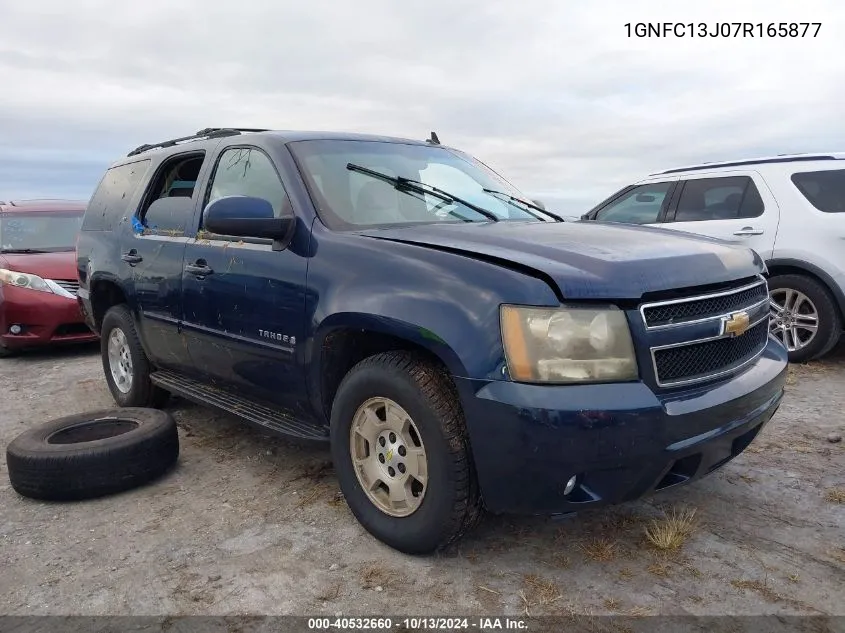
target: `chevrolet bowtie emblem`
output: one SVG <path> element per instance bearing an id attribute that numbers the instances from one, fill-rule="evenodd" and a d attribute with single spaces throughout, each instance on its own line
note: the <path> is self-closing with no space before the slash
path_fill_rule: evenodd
<path id="1" fill-rule="evenodd" d="M 724 327 L 724 333 L 729 334 L 732 336 L 739 336 L 745 333 L 749 327 L 750 321 L 748 313 L 744 312 L 737 312 L 723 319 Z"/>

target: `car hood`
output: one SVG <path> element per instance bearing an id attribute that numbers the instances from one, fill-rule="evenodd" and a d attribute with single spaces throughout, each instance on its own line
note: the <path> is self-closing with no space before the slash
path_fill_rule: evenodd
<path id="1" fill-rule="evenodd" d="M 494 223 L 474 223 L 422 225 L 363 230 L 359 233 L 369 237 L 429 247 L 524 270 L 553 284 L 564 298 L 585 299 L 639 299 L 644 293 L 731 281 L 760 274 L 765 270 L 763 261 L 753 250 L 711 238 L 656 228 L 588 223 L 500 222 Z"/>
<path id="2" fill-rule="evenodd" d="M 77 280 L 77 275 L 75 251 L 65 251 L 63 252 L 19 254 L 0 253 L 0 267 L 19 272 L 31 273 L 46 279 L 65 280 Z"/>

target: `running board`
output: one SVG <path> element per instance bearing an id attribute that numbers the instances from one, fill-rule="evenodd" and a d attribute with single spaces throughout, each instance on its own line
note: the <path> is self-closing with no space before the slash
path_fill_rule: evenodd
<path id="1" fill-rule="evenodd" d="M 328 433 L 320 427 L 299 421 L 287 414 L 272 408 L 212 386 L 181 374 L 166 370 L 158 370 L 150 375 L 151 382 L 160 388 L 202 405 L 206 405 L 234 415 L 244 420 L 281 434 L 311 441 L 328 441 Z"/>

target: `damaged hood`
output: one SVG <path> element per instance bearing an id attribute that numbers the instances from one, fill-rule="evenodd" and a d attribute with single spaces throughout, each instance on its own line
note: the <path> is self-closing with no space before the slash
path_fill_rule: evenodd
<path id="1" fill-rule="evenodd" d="M 432 248 L 508 266 L 532 269 L 535 275 L 554 282 L 563 298 L 584 299 L 638 299 L 645 293 L 730 281 L 759 274 L 765 271 L 762 259 L 751 249 L 710 238 L 657 228 L 579 222 L 575 223 L 515 222 L 502 221 L 495 223 L 448 223 L 364 230 L 359 233 L 369 237 Z"/>

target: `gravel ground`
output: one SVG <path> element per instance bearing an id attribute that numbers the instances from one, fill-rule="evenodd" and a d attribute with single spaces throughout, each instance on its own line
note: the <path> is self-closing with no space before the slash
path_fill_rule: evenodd
<path id="1" fill-rule="evenodd" d="M 608 510 L 596 510 L 558 523 L 539 518 L 490 517 L 448 554 L 424 558 L 405 557 L 374 540 L 357 524 L 339 494 L 326 449 L 301 447 L 264 435 L 230 417 L 178 400 L 170 407 L 179 424 L 182 451 L 178 467 L 154 484 L 116 496 L 82 503 L 42 503 L 21 498 L 8 486 L 4 450 L 0 468 L 0 609 L 4 614 L 213 614 L 485 614 L 530 615 L 572 613 L 605 614 L 845 614 L 845 443 L 828 442 L 828 435 L 845 433 L 845 344 L 826 361 L 792 368 L 786 400 L 775 418 L 744 454 L 714 475 L 688 487 Z M 4 446 L 29 425 L 60 415 L 112 406 L 95 347 L 41 353 L 0 361 L 0 441 Z M 672 509 L 695 509 L 695 522 L 683 544 L 671 554 L 656 549 L 644 538 L 644 528 Z"/>

